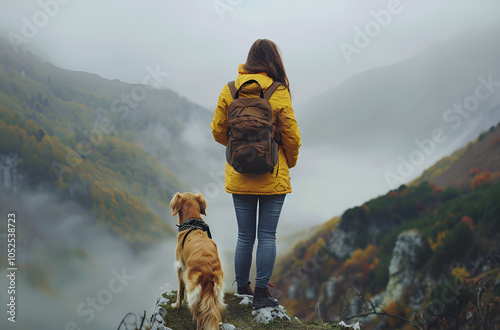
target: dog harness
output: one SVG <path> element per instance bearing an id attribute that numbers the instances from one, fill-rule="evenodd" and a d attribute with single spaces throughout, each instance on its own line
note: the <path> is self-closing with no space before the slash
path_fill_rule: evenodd
<path id="1" fill-rule="evenodd" d="M 208 237 L 212 239 L 211 233 L 209 227 L 203 220 L 195 218 L 191 218 L 187 220 L 186 220 L 180 225 L 176 225 L 178 228 L 178 232 L 183 232 L 181 231 L 189 230 L 189 232 L 184 236 L 182 244 L 182 248 L 184 248 L 184 245 L 187 237 L 192 231 L 197 230 L 201 230 L 207 233 Z"/>

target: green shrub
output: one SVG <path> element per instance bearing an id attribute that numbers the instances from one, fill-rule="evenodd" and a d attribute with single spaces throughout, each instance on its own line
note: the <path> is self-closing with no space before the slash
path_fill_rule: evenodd
<path id="1" fill-rule="evenodd" d="M 431 274 L 437 277 L 440 275 L 453 260 L 463 258 L 474 241 L 472 230 L 467 225 L 460 223 L 448 236 L 443 239 L 443 244 L 437 247 L 430 260 L 430 268 Z"/>
<path id="2" fill-rule="evenodd" d="M 440 199 L 443 203 L 461 196 L 461 192 L 458 188 L 454 187 L 449 187 L 445 188 L 441 194 Z"/>

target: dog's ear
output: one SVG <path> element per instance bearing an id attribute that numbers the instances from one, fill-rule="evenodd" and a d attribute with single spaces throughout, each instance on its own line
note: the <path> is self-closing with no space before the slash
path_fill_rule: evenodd
<path id="1" fill-rule="evenodd" d="M 196 197 L 199 203 L 200 207 L 200 212 L 201 214 L 206 215 L 206 211 L 207 203 L 202 194 L 198 193 L 197 195 L 196 193 Z"/>
<path id="2" fill-rule="evenodd" d="M 170 207 L 172 210 L 172 216 L 174 216 L 179 213 L 180 209 L 181 209 L 182 201 L 181 194 L 178 192 L 177 192 L 172 199 L 170 203 Z"/>

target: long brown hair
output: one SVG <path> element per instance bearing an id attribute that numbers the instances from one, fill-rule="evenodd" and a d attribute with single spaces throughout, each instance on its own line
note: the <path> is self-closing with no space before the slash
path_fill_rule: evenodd
<path id="1" fill-rule="evenodd" d="M 252 45 L 249 51 L 246 62 L 244 66 L 245 71 L 249 73 L 257 73 L 264 72 L 275 81 L 280 82 L 290 91 L 289 83 L 283 63 L 277 45 L 269 39 L 257 39 Z"/>

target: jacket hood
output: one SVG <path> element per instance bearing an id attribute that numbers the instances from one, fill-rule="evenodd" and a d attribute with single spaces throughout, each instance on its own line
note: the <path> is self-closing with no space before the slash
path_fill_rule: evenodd
<path id="1" fill-rule="evenodd" d="M 267 73 L 263 72 L 254 74 L 249 73 L 248 74 L 244 68 L 244 64 L 240 64 L 238 68 L 238 72 L 239 74 L 235 81 L 235 85 L 237 89 L 244 83 L 250 80 L 256 80 L 262 88 L 264 91 L 274 83 L 273 79 L 268 76 Z M 260 92 L 259 86 L 255 83 L 251 83 L 243 87 L 241 91 L 246 94 L 252 94 Z"/>

